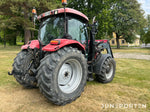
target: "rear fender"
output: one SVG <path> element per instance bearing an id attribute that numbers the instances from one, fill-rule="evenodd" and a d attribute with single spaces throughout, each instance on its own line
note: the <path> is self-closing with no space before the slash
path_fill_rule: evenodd
<path id="1" fill-rule="evenodd" d="M 25 45 L 24 45 L 20 48 L 23 50 L 30 48 L 31 49 L 37 48 L 38 50 L 40 48 L 40 44 L 38 40 L 33 40 L 31 41 L 30 41 Z"/>
<path id="2" fill-rule="evenodd" d="M 43 51 L 54 52 L 58 50 L 63 47 L 68 46 L 76 47 L 77 48 L 83 52 L 84 54 L 85 50 L 85 46 L 83 45 L 79 42 L 75 40 L 65 39 L 54 39 L 60 41 L 60 44 L 59 45 L 55 45 L 49 44 L 42 48 Z"/>

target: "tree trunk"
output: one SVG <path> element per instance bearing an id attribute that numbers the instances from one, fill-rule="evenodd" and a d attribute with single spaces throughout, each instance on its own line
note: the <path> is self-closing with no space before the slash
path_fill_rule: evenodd
<path id="1" fill-rule="evenodd" d="M 13 41 L 13 45 L 16 45 L 16 35 Z"/>
<path id="2" fill-rule="evenodd" d="M 35 39 L 34 38 L 34 31 L 30 32 L 32 33 L 31 40 Z"/>
<path id="3" fill-rule="evenodd" d="M 4 49 L 6 46 L 6 40 L 5 33 L 5 29 L 4 31 Z"/>
<path id="4" fill-rule="evenodd" d="M 117 45 L 117 49 L 120 49 L 120 45 L 119 41 L 120 35 L 119 37 L 118 33 L 116 33 L 116 39 Z"/>
<path id="5" fill-rule="evenodd" d="M 25 22 L 24 24 L 24 44 L 27 44 L 31 37 L 31 32 L 28 28 L 27 30 L 28 27 L 28 24 Z M 29 18 L 27 10 L 26 11 L 27 7 L 25 6 L 27 6 L 25 2 L 24 3 L 24 18 L 26 22 L 27 20 L 28 21 Z"/>
<path id="6" fill-rule="evenodd" d="M 31 34 L 30 30 L 26 29 L 24 29 L 24 40 L 25 38 L 24 44 L 27 44 L 30 39 L 31 35 Z"/>
<path id="7" fill-rule="evenodd" d="M 34 31 L 31 31 L 31 40 L 35 39 L 34 38 Z M 32 20 L 34 28 L 35 30 L 35 27 L 34 16 L 32 16 Z"/>

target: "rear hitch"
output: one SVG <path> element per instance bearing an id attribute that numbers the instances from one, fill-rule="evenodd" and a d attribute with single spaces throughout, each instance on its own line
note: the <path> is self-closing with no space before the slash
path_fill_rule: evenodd
<path id="1" fill-rule="evenodd" d="M 13 75 L 14 71 L 13 70 L 10 72 L 8 72 L 8 75 Z"/>

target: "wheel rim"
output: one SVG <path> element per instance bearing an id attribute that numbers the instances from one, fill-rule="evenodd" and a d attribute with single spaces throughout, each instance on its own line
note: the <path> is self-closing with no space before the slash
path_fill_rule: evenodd
<path id="1" fill-rule="evenodd" d="M 65 93 L 71 93 L 75 91 L 78 87 L 81 81 L 83 73 L 82 75 L 82 69 L 81 65 L 79 61 L 75 59 L 70 59 L 66 61 L 65 61 L 61 67 L 58 73 L 58 84 L 61 91 Z"/>
<path id="2" fill-rule="evenodd" d="M 113 73 L 113 64 L 110 62 L 106 67 L 106 78 L 109 79 L 112 77 Z"/>

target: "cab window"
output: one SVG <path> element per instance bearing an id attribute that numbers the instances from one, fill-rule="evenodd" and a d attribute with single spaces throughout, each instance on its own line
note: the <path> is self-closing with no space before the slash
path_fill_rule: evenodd
<path id="1" fill-rule="evenodd" d="M 74 18 L 69 18 L 68 23 L 68 34 L 71 35 L 73 40 L 76 40 L 82 43 L 83 45 L 85 43 L 86 39 L 85 33 L 86 34 L 87 33 L 85 27 L 84 28 L 84 23 L 83 23 L 78 20 Z"/>

